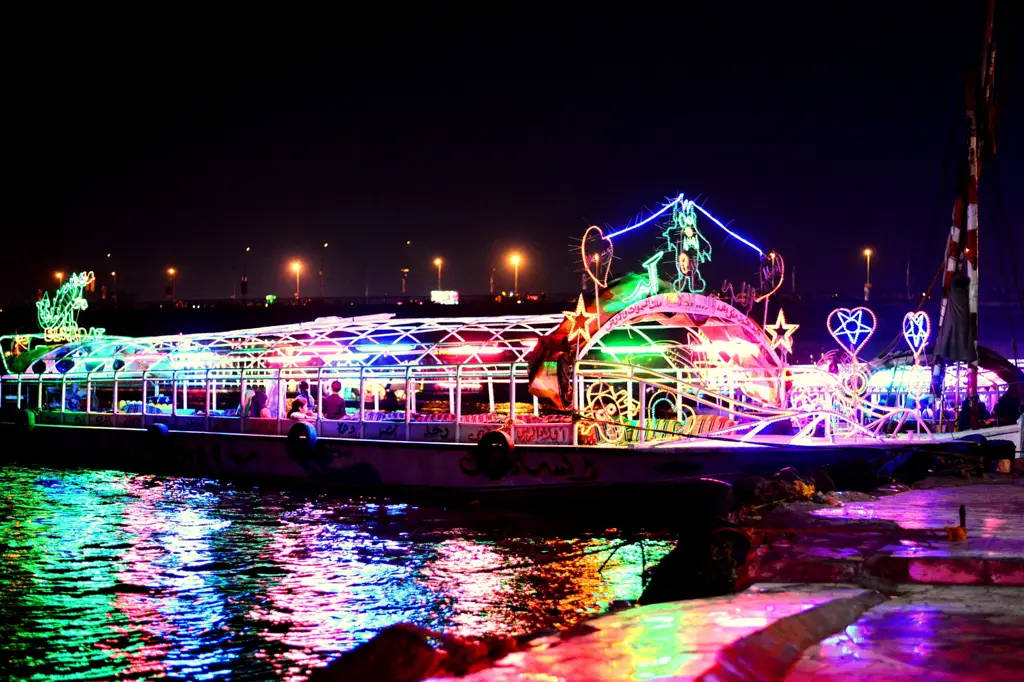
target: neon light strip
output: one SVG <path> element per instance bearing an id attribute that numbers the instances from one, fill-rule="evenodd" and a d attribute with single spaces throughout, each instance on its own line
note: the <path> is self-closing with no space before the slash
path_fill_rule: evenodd
<path id="1" fill-rule="evenodd" d="M 659 217 L 675 205 L 683 200 L 684 196 L 685 195 L 681 194 L 678 197 L 664 206 L 663 208 L 646 219 L 640 222 L 612 233 L 606 237 L 609 240 L 647 224 Z"/>
<path id="2" fill-rule="evenodd" d="M 751 248 L 763 256 L 764 252 L 757 246 L 729 229 L 721 222 L 698 204 L 694 203 L 694 207 L 697 209 L 713 222 L 730 235 Z"/>
<path id="3" fill-rule="evenodd" d="M 434 354 L 441 355 L 497 355 L 513 350 L 494 346 L 457 345 L 459 346 L 438 347 Z"/>
<path id="4" fill-rule="evenodd" d="M 654 346 L 619 346 L 617 347 L 607 347 L 600 350 L 605 353 L 617 355 L 628 354 L 632 355 L 639 354 L 653 354 L 658 355 L 663 354 L 665 348 Z"/>
<path id="5" fill-rule="evenodd" d="M 464 381 L 461 382 L 461 390 L 479 390 L 483 386 L 482 382 L 476 381 Z M 456 381 L 443 381 L 436 384 L 437 388 L 445 389 L 454 388 L 456 387 Z"/>
<path id="6" fill-rule="evenodd" d="M 415 344 L 360 344 L 355 346 L 356 351 L 363 353 L 378 353 L 401 354 L 406 354 L 418 352 L 419 345 Z"/>

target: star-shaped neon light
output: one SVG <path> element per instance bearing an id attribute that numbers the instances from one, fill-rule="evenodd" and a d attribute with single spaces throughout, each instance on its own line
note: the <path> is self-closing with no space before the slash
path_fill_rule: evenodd
<path id="1" fill-rule="evenodd" d="M 763 329 L 770 338 L 770 346 L 773 350 L 780 347 L 784 348 L 787 352 L 792 353 L 793 347 L 793 342 L 792 335 L 798 329 L 800 325 L 787 323 L 782 309 L 780 309 L 775 324 L 767 326 Z"/>
<path id="2" fill-rule="evenodd" d="M 842 308 L 834 310 L 828 318 L 828 327 L 832 335 L 844 348 L 851 355 L 856 356 L 871 337 L 877 327 L 877 321 L 872 311 L 863 307 L 859 307 L 852 310 Z M 833 326 L 832 319 L 837 316 L 839 320 L 839 326 Z M 865 314 L 870 315 L 870 325 L 864 321 Z"/>
<path id="3" fill-rule="evenodd" d="M 590 321 L 597 318 L 597 314 L 587 312 L 582 294 L 578 300 L 577 306 L 575 311 L 563 311 L 564 317 L 572 323 L 568 333 L 568 339 L 571 343 L 579 337 L 583 338 L 584 342 L 589 342 L 591 339 L 589 328 Z"/>
<path id="4" fill-rule="evenodd" d="M 919 356 L 921 352 L 924 348 L 930 335 L 931 329 L 930 320 L 926 312 L 921 311 L 906 314 L 903 321 L 903 335 L 915 357 Z"/>

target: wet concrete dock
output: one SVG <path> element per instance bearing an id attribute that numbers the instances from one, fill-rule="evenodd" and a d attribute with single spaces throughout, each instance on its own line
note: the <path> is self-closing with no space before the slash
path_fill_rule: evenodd
<path id="1" fill-rule="evenodd" d="M 1024 484 L 1014 478 L 996 481 L 926 483 L 924 488 L 881 497 L 855 496 L 840 507 L 803 503 L 786 506 L 754 523 L 755 547 L 746 578 L 753 583 L 743 592 L 725 597 L 639 607 L 598 618 L 566 633 L 533 641 L 530 649 L 507 656 L 491 668 L 460 679 L 470 682 L 692 680 L 712 682 L 767 680 L 1017 680 L 1024 669 Z M 957 526 L 959 505 L 966 507 L 967 540 L 949 541 L 945 526 Z"/>

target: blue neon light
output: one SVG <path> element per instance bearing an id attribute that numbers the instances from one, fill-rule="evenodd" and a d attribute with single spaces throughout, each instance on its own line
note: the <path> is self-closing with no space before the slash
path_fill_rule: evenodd
<path id="1" fill-rule="evenodd" d="M 419 345 L 415 344 L 360 344 L 355 347 L 355 351 L 363 353 L 372 353 L 405 354 L 418 352 Z"/>
<path id="2" fill-rule="evenodd" d="M 612 239 L 620 235 L 646 225 L 660 216 L 675 205 L 683 200 L 684 196 L 685 195 L 681 194 L 666 205 L 660 210 L 642 221 L 633 225 L 617 231 L 607 236 L 607 239 Z"/>
<path id="3" fill-rule="evenodd" d="M 694 204 L 694 207 L 703 213 L 709 219 L 734 238 L 758 252 L 762 257 L 765 253 L 757 246 L 729 229 L 715 217 L 698 204 Z"/>
<path id="4" fill-rule="evenodd" d="M 684 199 L 684 194 L 681 194 L 657 212 L 640 222 L 607 235 L 609 240 L 643 226 L 655 220 Z M 694 203 L 694 207 L 700 211 L 715 224 L 731 236 L 754 250 L 763 257 L 764 251 L 750 241 L 744 238 L 731 230 L 701 206 Z"/>

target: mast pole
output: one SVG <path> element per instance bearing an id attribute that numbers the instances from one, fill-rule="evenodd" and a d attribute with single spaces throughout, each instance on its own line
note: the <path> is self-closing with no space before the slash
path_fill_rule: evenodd
<path id="1" fill-rule="evenodd" d="M 995 105 L 993 101 L 995 48 L 993 42 L 993 29 L 995 0 L 989 0 L 984 45 L 981 62 L 980 82 L 971 79 L 967 88 L 967 108 L 969 141 L 968 152 L 968 202 L 967 211 L 966 270 L 969 281 L 969 302 L 970 322 L 974 348 L 973 359 L 970 363 L 968 381 L 968 397 L 975 400 L 978 396 L 978 381 L 979 359 L 978 351 L 979 275 L 978 184 L 983 159 L 995 153 L 993 122 Z M 976 99 L 980 94 L 983 136 L 979 136 L 978 105 Z"/>

